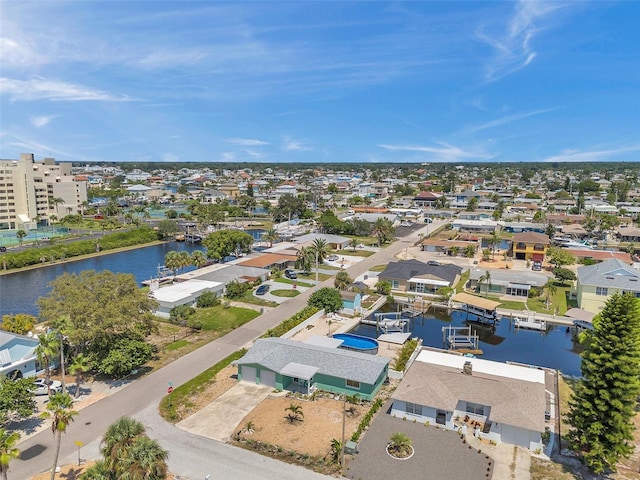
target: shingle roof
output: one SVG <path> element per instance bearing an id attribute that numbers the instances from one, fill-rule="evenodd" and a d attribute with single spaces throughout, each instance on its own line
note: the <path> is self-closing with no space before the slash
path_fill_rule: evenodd
<path id="1" fill-rule="evenodd" d="M 583 285 L 618 288 L 625 290 L 640 291 L 640 271 L 617 259 L 611 259 L 598 264 L 587 266 L 578 267 L 577 272 L 578 282 Z"/>
<path id="2" fill-rule="evenodd" d="M 544 416 L 546 405 L 544 384 L 476 372 L 470 375 L 462 373 L 459 369 L 416 361 L 411 366 L 393 395 L 394 399 L 450 411 L 455 410 L 459 400 L 471 402 L 491 407 L 489 418 L 492 421 L 541 432 L 545 429 Z"/>
<path id="3" fill-rule="evenodd" d="M 550 245 L 550 241 L 548 236 L 544 234 L 535 232 L 525 232 L 521 233 L 514 234 L 513 241 L 515 243 L 521 242 L 526 243 L 538 243 L 546 245 Z"/>
<path id="4" fill-rule="evenodd" d="M 317 367 L 319 373 L 335 377 L 353 380 L 368 384 L 374 384 L 389 362 L 387 358 L 341 349 L 318 346 L 281 338 L 266 338 L 257 340 L 244 357 L 234 362 L 239 365 L 248 364 L 258 364 L 278 373 L 291 362 Z"/>
<path id="5" fill-rule="evenodd" d="M 450 282 L 454 281 L 457 275 L 461 273 L 462 269 L 456 265 L 452 264 L 432 265 L 427 264 L 414 259 L 397 262 L 392 262 L 388 264 L 384 271 L 380 273 L 380 278 L 385 279 L 389 278 L 394 279 L 402 279 L 407 280 L 414 277 L 427 275 Z"/>

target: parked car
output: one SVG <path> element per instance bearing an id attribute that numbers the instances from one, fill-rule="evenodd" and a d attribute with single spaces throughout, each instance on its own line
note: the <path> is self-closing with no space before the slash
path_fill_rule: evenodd
<path id="1" fill-rule="evenodd" d="M 52 380 L 49 386 L 46 383 L 44 378 L 39 378 L 34 381 L 36 385 L 35 395 L 48 395 L 50 389 L 52 393 L 60 393 L 62 390 L 62 385 L 60 381 Z"/>
<path id="2" fill-rule="evenodd" d="M 327 257 L 328 262 L 329 261 L 337 261 L 339 258 L 339 256 L 335 254 L 332 254 Z"/>
<path id="3" fill-rule="evenodd" d="M 0 252 L 3 253 L 7 251 L 7 248 L 4 246 L 0 246 Z"/>
<path id="4" fill-rule="evenodd" d="M 290 269 L 286 269 L 284 273 L 285 277 L 291 279 L 297 279 L 297 274 L 294 270 Z"/>
<path id="5" fill-rule="evenodd" d="M 426 262 L 427 265 L 434 266 L 439 266 L 442 264 L 439 262 L 434 260 L 430 260 Z"/>
<path id="6" fill-rule="evenodd" d="M 427 217 L 428 218 L 424 218 L 424 223 L 432 223 L 433 221 L 432 219 Z"/>
<path id="7" fill-rule="evenodd" d="M 255 293 L 257 294 L 255 295 L 265 295 L 270 290 L 270 286 L 267 284 L 263 284 L 258 287 Z"/>
<path id="8" fill-rule="evenodd" d="M 532 269 L 532 271 L 540 271 L 542 270 L 542 266 L 541 262 L 533 262 Z"/>
<path id="9" fill-rule="evenodd" d="M 347 213 L 349 215 L 354 215 L 355 213 L 355 211 L 351 209 L 352 210 L 348 210 Z"/>

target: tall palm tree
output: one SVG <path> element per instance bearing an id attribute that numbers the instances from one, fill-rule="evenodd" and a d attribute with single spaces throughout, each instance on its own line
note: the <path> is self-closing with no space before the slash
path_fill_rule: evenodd
<path id="1" fill-rule="evenodd" d="M 27 235 L 26 231 L 22 229 L 21 229 L 16 232 L 16 237 L 17 237 L 20 244 L 21 245 L 23 244 L 23 240 Z"/>
<path id="2" fill-rule="evenodd" d="M 485 296 L 488 297 L 488 291 L 492 284 L 491 283 L 491 275 L 489 271 L 487 270 L 478 280 L 479 285 L 480 284 L 485 283 L 486 285 L 485 292 Z"/>
<path id="3" fill-rule="evenodd" d="M 182 271 L 184 271 L 184 268 L 190 265 L 191 265 L 191 255 L 186 251 L 180 251 L 179 253 L 178 251 L 179 264 Z"/>
<path id="4" fill-rule="evenodd" d="M 311 247 L 302 247 L 297 254 L 297 258 L 295 263 L 295 267 L 301 270 L 305 273 L 308 274 L 311 270 L 315 255 Z"/>
<path id="5" fill-rule="evenodd" d="M 51 396 L 46 408 L 48 410 L 41 415 L 42 418 L 52 418 L 52 424 L 51 426 L 52 432 L 56 437 L 56 446 L 54 460 L 51 472 L 50 480 L 55 480 L 55 476 L 59 455 L 62 433 L 66 431 L 67 426 L 73 421 L 74 417 L 78 412 L 72 410 L 73 400 L 69 394 L 57 393 Z"/>
<path id="6" fill-rule="evenodd" d="M 119 462 L 126 452 L 126 451 L 133 443 L 134 439 L 145 434 L 145 428 L 142 423 L 129 417 L 122 417 L 109 426 L 103 437 L 102 442 L 101 452 L 109 469 L 114 472 L 118 470 L 118 466 Z"/>
<path id="7" fill-rule="evenodd" d="M 20 450 L 14 446 L 19 442 L 20 436 L 17 432 L 10 432 L 4 429 L 0 429 L 0 475 L 3 480 L 8 480 L 7 473 L 9 469 L 9 464 L 13 459 L 18 458 L 20 454 Z"/>
<path id="8" fill-rule="evenodd" d="M 557 288 L 553 279 L 549 279 L 544 286 L 546 290 L 546 307 L 547 311 L 549 309 L 550 297 L 556 294 L 557 292 Z"/>
<path id="9" fill-rule="evenodd" d="M 349 246 L 352 247 L 353 250 L 355 253 L 358 242 L 359 241 L 355 238 L 351 238 L 349 241 Z"/>
<path id="10" fill-rule="evenodd" d="M 78 398 L 80 394 L 80 386 L 83 379 L 83 374 L 90 370 L 89 358 L 80 353 L 73 358 L 70 365 L 69 369 L 69 373 L 76 376 L 76 383 L 75 398 Z"/>
<path id="11" fill-rule="evenodd" d="M 195 266 L 196 268 L 200 268 L 206 265 L 207 261 L 206 256 L 204 252 L 200 250 L 196 250 L 192 252 L 191 257 L 191 264 Z"/>
<path id="12" fill-rule="evenodd" d="M 491 235 L 488 240 L 488 243 L 491 249 L 492 255 L 492 260 L 496 259 L 495 258 L 495 254 L 496 246 L 500 243 L 500 239 L 496 231 L 493 231 Z"/>
<path id="13" fill-rule="evenodd" d="M 165 256 L 164 263 L 166 268 L 173 271 L 174 276 L 177 275 L 177 271 L 181 265 L 181 259 L 177 251 L 169 251 Z"/>
<path id="14" fill-rule="evenodd" d="M 330 253 L 330 247 L 325 239 L 320 238 L 316 238 L 312 243 L 311 247 L 315 258 L 316 272 L 316 286 L 320 285 L 319 284 L 319 265 Z"/>
<path id="15" fill-rule="evenodd" d="M 334 279 L 334 287 L 341 291 L 346 290 L 350 287 L 353 282 L 351 278 L 346 271 L 341 270 L 337 273 Z"/>
<path id="16" fill-rule="evenodd" d="M 54 331 L 49 331 L 38 335 L 38 339 L 39 343 L 35 352 L 39 363 L 44 367 L 45 373 L 45 383 L 50 384 L 50 368 L 52 360 L 59 354 L 60 344 L 59 336 Z"/>

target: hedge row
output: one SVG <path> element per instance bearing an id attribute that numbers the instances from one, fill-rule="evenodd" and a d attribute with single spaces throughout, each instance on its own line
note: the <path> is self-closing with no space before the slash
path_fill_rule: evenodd
<path id="1" fill-rule="evenodd" d="M 373 404 L 370 409 L 365 415 L 358 426 L 357 430 L 353 434 L 350 441 L 357 442 L 361 435 L 368 426 L 376 412 L 382 407 L 383 403 L 382 399 L 378 398 Z"/>
<path id="2" fill-rule="evenodd" d="M 98 239 L 82 240 L 35 248 L 28 248 L 19 252 L 8 252 L 0 255 L 0 268 L 7 270 L 15 269 L 72 257 L 94 253 L 98 250 L 102 251 L 142 244 L 158 240 L 158 234 L 147 225 L 133 230 L 112 233 Z"/>
<path id="3" fill-rule="evenodd" d="M 280 337 L 319 311 L 319 308 L 308 306 L 302 310 L 273 328 L 268 330 L 262 337 Z"/>
<path id="4" fill-rule="evenodd" d="M 418 345 L 418 341 L 415 339 L 411 339 L 405 343 L 399 353 L 394 365 L 394 370 L 401 372 L 405 370 L 408 361 Z"/>

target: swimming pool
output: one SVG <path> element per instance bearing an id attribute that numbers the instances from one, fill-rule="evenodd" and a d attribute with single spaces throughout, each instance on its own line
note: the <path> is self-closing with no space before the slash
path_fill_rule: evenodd
<path id="1" fill-rule="evenodd" d="M 362 353 L 377 354 L 379 344 L 376 340 L 358 335 L 344 333 L 342 334 L 334 334 L 332 338 L 338 339 L 343 341 L 339 348 L 362 352 Z"/>

